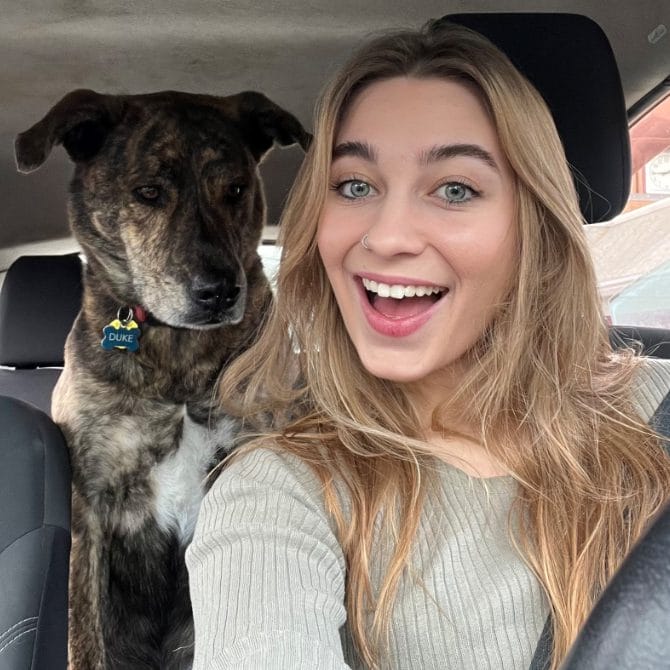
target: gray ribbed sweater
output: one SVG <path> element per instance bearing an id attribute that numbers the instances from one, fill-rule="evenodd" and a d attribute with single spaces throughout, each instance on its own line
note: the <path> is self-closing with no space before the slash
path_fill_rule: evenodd
<path id="1" fill-rule="evenodd" d="M 347 628 L 344 604 L 345 562 L 333 528 L 324 508 L 319 484 L 309 467 L 289 455 L 258 449 L 226 468 L 204 500 L 194 538 L 187 554 L 196 631 L 194 670 L 219 670 L 233 668 L 252 670 L 338 670 L 364 667 L 355 654 Z M 458 669 L 527 669 L 549 610 L 540 585 L 511 546 L 507 536 L 507 518 L 515 486 L 511 477 L 476 479 L 449 465 L 438 465 L 440 489 L 427 499 L 412 561 L 413 571 L 402 580 L 392 620 L 390 648 L 382 667 L 401 670 Z M 670 369 L 666 360 L 661 367 L 644 376 L 638 396 L 641 412 L 648 419 L 668 389 Z"/>
<path id="2" fill-rule="evenodd" d="M 345 626 L 344 592 L 345 560 L 322 503 L 319 483 L 308 466 L 289 456 L 260 449 L 224 470 L 203 504 L 196 536 L 187 556 L 196 626 L 196 669 L 243 668 L 258 670 L 361 668 Z M 507 516 L 514 491 L 512 478 L 474 479 L 445 464 L 438 472 L 443 494 L 428 497 L 411 565 L 420 580 L 409 575 L 402 580 L 392 622 L 390 655 L 383 667 L 409 669 L 448 668 L 528 668 L 548 611 L 540 585 L 511 547 L 507 538 Z"/>

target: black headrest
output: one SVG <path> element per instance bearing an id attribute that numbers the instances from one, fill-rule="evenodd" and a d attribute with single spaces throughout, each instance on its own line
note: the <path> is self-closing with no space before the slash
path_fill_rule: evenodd
<path id="1" fill-rule="evenodd" d="M 630 148 L 626 108 L 617 65 L 607 37 L 597 24 L 585 16 L 560 13 L 469 13 L 444 16 L 444 20 L 463 25 L 484 35 L 500 48 L 541 93 L 552 113 L 575 177 L 582 213 L 588 223 L 609 220 L 621 212 L 628 198 L 631 180 Z"/>
<path id="2" fill-rule="evenodd" d="M 20 368 L 29 368 L 43 366 L 63 366 L 65 339 L 81 306 L 82 294 L 82 266 L 78 254 L 56 256 L 26 256 L 18 258 L 8 269 L 0 293 L 0 364 Z"/>

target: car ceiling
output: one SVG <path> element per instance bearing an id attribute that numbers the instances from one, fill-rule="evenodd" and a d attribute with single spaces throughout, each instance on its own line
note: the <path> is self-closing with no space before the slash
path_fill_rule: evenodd
<path id="1" fill-rule="evenodd" d="M 558 11 L 580 13 L 595 19 L 608 35 L 619 64 L 628 108 L 670 75 L 670 33 L 653 43 L 648 36 L 662 24 L 670 31 L 670 0 L 441 1 L 354 0 L 298 0 L 272 1 L 204 0 L 147 2 L 94 0 L 0 0 L 0 93 L 2 101 L 0 120 L 0 193 L 3 204 L 0 251 L 0 272 L 12 258 L 12 250 L 18 245 L 68 236 L 64 200 L 72 168 L 63 149 L 57 149 L 38 172 L 28 175 L 17 174 L 12 150 L 15 136 L 35 123 L 68 91 L 83 87 L 106 93 L 140 93 L 168 89 L 224 95 L 250 89 L 259 90 L 292 112 L 311 130 L 312 105 L 321 86 L 366 35 L 383 28 L 420 26 L 427 19 L 451 13 L 478 11 Z M 297 149 L 275 150 L 262 166 L 268 197 L 268 219 L 275 222 L 302 155 Z"/>

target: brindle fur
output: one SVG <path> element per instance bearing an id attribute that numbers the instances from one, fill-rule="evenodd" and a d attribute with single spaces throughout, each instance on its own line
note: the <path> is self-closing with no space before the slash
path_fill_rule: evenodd
<path id="1" fill-rule="evenodd" d="M 264 221 L 264 198 L 256 165 L 274 143 L 307 145 L 308 137 L 298 121 L 259 93 L 249 92 L 223 98 L 171 92 L 132 96 L 110 96 L 82 90 L 69 93 L 41 121 L 16 139 L 18 168 L 27 173 L 43 163 L 54 144 L 62 143 L 75 163 L 68 205 L 71 227 L 86 256 L 83 305 L 66 343 L 64 370 L 53 396 L 53 415 L 64 431 L 70 450 L 73 475 L 73 544 L 70 585 L 70 666 L 73 670 L 150 668 L 181 669 L 191 667 L 193 635 L 184 552 L 193 531 L 193 509 L 176 510 L 174 519 L 158 511 L 160 479 L 189 445 L 202 464 L 199 481 L 227 452 L 232 424 L 217 408 L 214 385 L 222 368 L 252 342 L 271 303 L 271 292 L 256 251 Z M 116 315 L 119 307 L 141 305 L 150 313 L 137 352 L 101 349 L 101 331 Z M 162 187 L 158 200 L 149 202 L 138 196 L 137 188 L 148 185 Z M 193 297 L 200 287 L 216 285 L 200 303 Z M 200 491 L 186 502 L 199 502 Z"/>

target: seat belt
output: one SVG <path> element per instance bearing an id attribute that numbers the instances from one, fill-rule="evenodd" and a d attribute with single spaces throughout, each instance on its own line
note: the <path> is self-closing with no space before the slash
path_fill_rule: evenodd
<path id="1" fill-rule="evenodd" d="M 650 425 L 664 438 L 663 445 L 666 451 L 670 454 L 670 393 L 668 393 L 658 407 L 650 420 Z"/>

